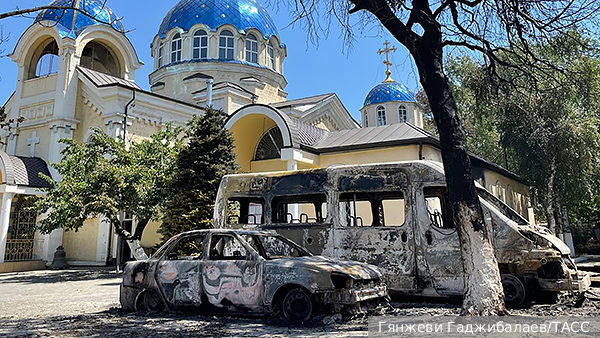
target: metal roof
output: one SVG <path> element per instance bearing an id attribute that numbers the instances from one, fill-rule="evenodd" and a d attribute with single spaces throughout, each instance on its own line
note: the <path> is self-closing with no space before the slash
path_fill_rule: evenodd
<path id="1" fill-rule="evenodd" d="M 42 158 L 15 156 L 9 155 L 5 152 L 0 152 L 0 164 L 3 170 L 2 184 L 14 185 L 37 188 L 46 188 L 51 186 L 47 181 L 40 177 L 41 174 L 51 177 L 48 167 L 45 161 Z"/>
<path id="2" fill-rule="evenodd" d="M 78 71 L 84 75 L 94 83 L 98 87 L 103 87 L 115 85 L 121 85 L 133 89 L 140 90 L 144 90 L 139 86 L 135 82 L 126 80 L 106 74 L 86 68 L 81 66 L 77 66 Z"/>
<path id="3" fill-rule="evenodd" d="M 68 7 L 73 6 L 80 10 L 66 9 L 48 9 L 41 12 L 37 17 L 35 22 L 46 21 L 51 21 L 56 22 L 56 25 L 62 37 L 67 37 L 76 38 L 83 30 L 89 26 L 109 23 L 115 29 L 124 34 L 125 30 L 118 17 L 112 10 L 105 5 L 105 1 L 95 0 L 81 0 L 74 2 L 71 0 L 55 0 L 49 6 L 59 6 Z"/>
<path id="4" fill-rule="evenodd" d="M 279 109 L 287 107 L 309 105 L 316 104 L 336 94 L 334 93 L 329 93 L 325 94 L 317 95 L 314 96 L 303 98 L 298 99 L 279 102 L 270 104 L 271 106 Z"/>
<path id="5" fill-rule="evenodd" d="M 359 148 L 374 147 L 392 143 L 413 142 L 419 139 L 429 139 L 434 142 L 434 137 L 423 130 L 408 123 L 403 123 L 399 124 L 393 124 L 385 126 L 362 128 L 327 132 L 326 137 L 322 138 L 319 142 L 309 147 L 318 153 L 342 150 L 348 150 L 354 148 Z"/>
<path id="6" fill-rule="evenodd" d="M 399 102 L 417 102 L 414 96 L 407 87 L 397 82 L 390 81 L 388 82 L 383 82 L 378 85 L 371 90 L 368 94 L 364 102 L 363 106 L 366 106 L 379 103 L 392 102 L 396 101 Z"/>
<path id="7" fill-rule="evenodd" d="M 207 26 L 212 30 L 216 30 L 223 25 L 228 24 L 233 26 L 241 33 L 245 34 L 249 28 L 254 28 L 261 32 L 266 39 L 273 35 L 278 37 L 278 31 L 274 22 L 265 9 L 255 0 L 182 0 L 173 7 L 167 14 L 162 22 L 158 33 L 160 38 L 164 38 L 167 32 L 176 27 L 188 31 L 193 26 L 197 24 L 203 24 Z"/>

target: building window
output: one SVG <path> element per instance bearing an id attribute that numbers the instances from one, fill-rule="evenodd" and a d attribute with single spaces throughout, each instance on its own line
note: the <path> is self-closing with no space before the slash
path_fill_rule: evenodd
<path id="1" fill-rule="evenodd" d="M 283 139 L 282 134 L 280 130 L 276 125 L 263 134 L 260 139 L 254 154 L 253 160 L 255 161 L 273 159 L 281 158 L 281 150 L 283 147 Z"/>
<path id="2" fill-rule="evenodd" d="M 178 33 L 174 35 L 174 36 L 171 43 L 171 58 L 170 62 L 172 63 L 181 61 L 182 49 L 182 42 L 181 35 Z"/>
<path id="3" fill-rule="evenodd" d="M 246 42 L 246 61 L 252 63 L 258 63 L 258 43 L 256 38 L 253 34 L 249 34 L 247 37 Z"/>
<path id="4" fill-rule="evenodd" d="M 112 53 L 110 49 L 100 43 L 95 41 L 90 41 L 84 48 L 81 56 L 80 63 L 81 66 L 89 69 L 110 75 L 117 77 L 122 78 L 122 74 L 121 67 L 116 56 Z"/>
<path id="5" fill-rule="evenodd" d="M 382 106 L 378 106 L 377 109 L 377 126 L 384 126 L 387 124 L 386 111 L 384 107 Z"/>
<path id="6" fill-rule="evenodd" d="M 496 183 L 496 196 L 501 200 L 504 202 L 505 202 L 505 200 L 503 194 L 503 189 L 501 184 L 499 180 Z"/>
<path id="7" fill-rule="evenodd" d="M 196 60 L 201 59 L 208 59 L 208 37 L 207 33 L 203 30 L 199 30 L 195 32 L 193 40 L 193 52 L 192 58 Z"/>
<path id="8" fill-rule="evenodd" d="M 269 42 L 267 46 L 267 67 L 271 68 L 271 69 L 275 70 L 275 50 L 271 42 Z"/>
<path id="9" fill-rule="evenodd" d="M 364 127 L 369 127 L 368 115 L 368 111 L 364 111 L 364 115 L 363 119 L 364 123 Z"/>
<path id="10" fill-rule="evenodd" d="M 219 40 L 219 59 L 223 59 L 232 60 L 234 59 L 234 41 L 233 34 L 229 30 L 225 30 L 221 32 Z"/>
<path id="11" fill-rule="evenodd" d="M 164 44 L 165 43 L 161 42 L 158 51 L 158 68 L 161 68 L 164 64 Z"/>
<path id="12" fill-rule="evenodd" d="M 408 115 L 406 106 L 402 105 L 400 105 L 399 108 L 399 123 L 407 122 L 408 120 Z"/>

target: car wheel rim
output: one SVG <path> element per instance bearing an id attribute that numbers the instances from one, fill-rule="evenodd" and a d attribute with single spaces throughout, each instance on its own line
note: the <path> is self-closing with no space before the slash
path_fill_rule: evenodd
<path id="1" fill-rule="evenodd" d="M 159 295 L 153 292 L 148 292 L 150 293 L 146 293 L 145 298 L 144 297 L 146 309 L 147 310 L 151 312 L 157 312 L 162 310 L 163 306 L 162 300 L 159 296 Z"/>
<path id="2" fill-rule="evenodd" d="M 299 292 L 295 292 L 287 296 L 284 302 L 284 310 L 287 318 L 291 319 L 295 321 L 304 321 L 308 320 L 312 312 L 312 303 L 310 299 L 307 294 L 301 291 Z"/>

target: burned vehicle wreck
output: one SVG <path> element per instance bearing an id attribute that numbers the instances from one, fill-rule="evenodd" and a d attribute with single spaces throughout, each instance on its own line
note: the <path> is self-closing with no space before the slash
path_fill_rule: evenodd
<path id="1" fill-rule="evenodd" d="M 340 311 L 345 308 L 355 309 L 366 303 L 376 303 L 387 296 L 386 286 L 381 282 L 382 274 L 377 267 L 364 263 L 333 260 L 312 255 L 305 249 L 275 232 L 235 230 L 198 230 L 177 235 L 164 244 L 151 258 L 141 261 L 130 262 L 125 266 L 120 292 L 120 303 L 124 309 L 150 311 L 200 309 L 212 314 L 225 313 L 252 315 L 269 315 L 280 313 L 289 321 L 304 322 L 315 313 L 329 311 Z"/>
<path id="2" fill-rule="evenodd" d="M 429 161 L 407 161 L 385 164 L 344 166 L 300 171 L 229 175 L 222 180 L 215 209 L 214 224 L 220 228 L 249 228 L 274 230 L 308 249 L 311 253 L 338 259 L 348 259 L 374 264 L 384 269 L 384 280 L 391 294 L 437 297 L 461 297 L 464 291 L 464 280 L 457 231 L 450 218 L 443 169 L 440 163 Z M 586 291 L 590 285 L 590 276 L 577 270 L 571 258 L 568 246 L 545 229 L 532 225 L 499 199 L 479 185 L 478 190 L 486 224 L 493 233 L 492 239 L 501 274 L 507 303 L 516 306 L 535 294 Z"/>

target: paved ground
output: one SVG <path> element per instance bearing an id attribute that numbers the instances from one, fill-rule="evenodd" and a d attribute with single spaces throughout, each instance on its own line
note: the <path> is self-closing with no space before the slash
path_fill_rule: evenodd
<path id="1" fill-rule="evenodd" d="M 219 317 L 208 317 L 172 314 L 154 315 L 129 313 L 119 310 L 118 291 L 120 276 L 110 270 L 94 269 L 78 269 L 58 272 L 54 271 L 43 271 L 0 275 L 0 337 L 159 337 L 164 338 L 193 336 L 198 337 L 286 337 L 290 336 L 307 337 L 336 337 L 367 336 L 367 322 L 366 318 L 355 318 L 326 325 L 322 322 L 333 319 L 329 317 L 316 318 L 306 327 L 288 328 L 285 323 L 270 319 Z M 586 301 L 582 307 L 574 307 L 571 303 L 537 305 L 512 312 L 517 314 L 532 315 L 600 315 L 600 302 L 592 295 L 592 299 Z M 392 314 L 400 316 L 415 315 L 457 315 L 460 307 L 456 304 L 395 303 Z M 594 289 L 595 294 L 600 294 L 600 290 Z"/>

